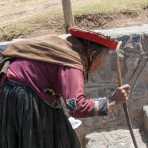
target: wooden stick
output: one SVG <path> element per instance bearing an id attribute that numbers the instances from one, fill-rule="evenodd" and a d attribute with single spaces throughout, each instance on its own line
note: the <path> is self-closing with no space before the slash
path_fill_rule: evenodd
<path id="1" fill-rule="evenodd" d="M 74 25 L 74 21 L 72 13 L 71 0 L 62 0 L 63 10 L 65 22 L 65 28 L 67 34 L 68 32 L 68 28 Z"/>
<path id="2" fill-rule="evenodd" d="M 125 103 L 123 104 L 123 108 L 125 115 L 126 119 L 129 129 L 133 142 L 135 148 L 138 148 L 138 146 L 134 135 L 131 121 L 129 114 L 128 109 L 127 103 Z M 119 86 L 123 85 L 122 78 L 121 69 L 120 62 L 120 58 L 117 54 L 117 67 L 118 81 L 118 86 L 121 87 Z"/>

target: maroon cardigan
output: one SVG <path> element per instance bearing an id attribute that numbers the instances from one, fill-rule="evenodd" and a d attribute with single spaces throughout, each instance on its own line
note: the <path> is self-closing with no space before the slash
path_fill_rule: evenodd
<path id="1" fill-rule="evenodd" d="M 15 80 L 20 82 L 31 87 L 37 93 L 40 98 L 45 100 L 50 103 L 54 100 L 44 91 L 48 88 L 53 88 L 57 93 L 62 95 L 64 99 L 65 102 L 69 108 L 70 114 L 75 117 L 87 117 L 94 116 L 98 110 L 98 106 L 95 104 L 99 105 L 99 101 L 95 101 L 95 100 L 90 98 L 88 99 L 87 100 L 84 94 L 84 80 L 83 73 L 81 70 L 73 68 L 66 67 L 58 65 L 42 62 L 30 60 L 21 59 L 17 59 L 11 63 L 9 68 L 7 74 L 8 79 Z"/>

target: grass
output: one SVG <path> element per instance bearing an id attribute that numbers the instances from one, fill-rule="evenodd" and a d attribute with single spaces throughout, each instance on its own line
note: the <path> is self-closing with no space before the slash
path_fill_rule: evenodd
<path id="1" fill-rule="evenodd" d="M 18 36 L 25 35 L 29 34 L 35 30 L 46 26 L 47 28 L 50 23 L 49 20 L 51 20 L 57 17 L 62 17 L 63 13 L 62 14 L 62 9 L 61 0 L 10 0 L 0 0 L 0 31 L 0 40 L 10 40 L 13 38 L 17 38 Z M 117 13 L 121 11 L 132 10 L 138 11 L 142 10 L 143 7 L 148 6 L 148 0 L 72 0 L 72 4 L 73 12 L 74 15 L 88 14 L 95 13 Z M 50 1 L 52 3 L 52 7 L 50 3 Z"/>
<path id="2" fill-rule="evenodd" d="M 0 12 L 1 10 L 0 17 L 1 21 L 0 22 L 0 39 L 9 40 L 10 40 L 19 36 L 22 35 L 28 34 L 40 27 L 48 24 L 49 17 L 53 17 L 62 12 L 62 8 L 60 13 L 59 9 L 60 5 L 56 4 L 55 6 L 53 2 L 53 6 L 48 8 L 49 2 L 48 4 L 48 0 L 12 0 L 12 2 L 8 0 L 4 0 L 6 1 L 4 3 L 3 0 L 0 0 Z"/>
<path id="3" fill-rule="evenodd" d="M 85 0 L 85 2 L 80 1 L 73 4 L 73 6 L 74 14 L 78 14 L 91 13 L 117 13 L 121 11 L 132 10 L 136 10 L 138 11 L 142 9 L 143 7 L 148 6 L 148 0 L 92 0 L 90 3 L 90 0 Z"/>

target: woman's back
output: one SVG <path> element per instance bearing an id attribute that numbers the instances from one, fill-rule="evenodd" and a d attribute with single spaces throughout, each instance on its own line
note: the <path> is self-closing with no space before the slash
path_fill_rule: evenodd
<path id="1" fill-rule="evenodd" d="M 55 89 L 57 90 L 58 85 L 57 81 L 58 77 L 58 68 L 59 66 L 55 64 L 51 64 L 43 62 L 32 60 L 20 59 L 16 59 L 11 63 L 9 68 L 7 74 L 8 79 L 15 80 L 19 81 L 21 83 L 31 87 L 31 88 L 37 92 L 37 93 L 41 98 L 48 99 L 48 95 L 45 92 L 46 89 L 49 88 Z"/>

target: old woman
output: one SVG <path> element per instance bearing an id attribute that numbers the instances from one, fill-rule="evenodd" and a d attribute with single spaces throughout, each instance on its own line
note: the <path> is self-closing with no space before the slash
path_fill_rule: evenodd
<path id="1" fill-rule="evenodd" d="M 3 148 L 79 148 L 81 147 L 78 139 L 63 109 L 62 101 L 63 101 L 68 110 L 69 114 L 77 118 L 82 117 L 87 117 L 107 115 L 112 108 L 118 104 L 121 104 L 127 101 L 130 88 L 129 85 L 124 85 L 116 89 L 113 95 L 108 98 L 106 97 L 94 99 L 92 98 L 86 98 L 84 92 L 84 80 L 87 80 L 88 72 L 93 72 L 98 69 L 105 54 L 107 54 L 110 48 L 89 38 L 85 38 L 85 31 L 78 29 L 82 35 L 77 37 L 73 33 L 65 38 L 57 36 L 46 36 L 38 38 L 28 39 L 13 42 L 8 45 L 2 53 L 3 57 L 10 57 L 10 64 L 5 75 L 5 79 L 1 85 L 0 94 L 0 147 Z"/>

